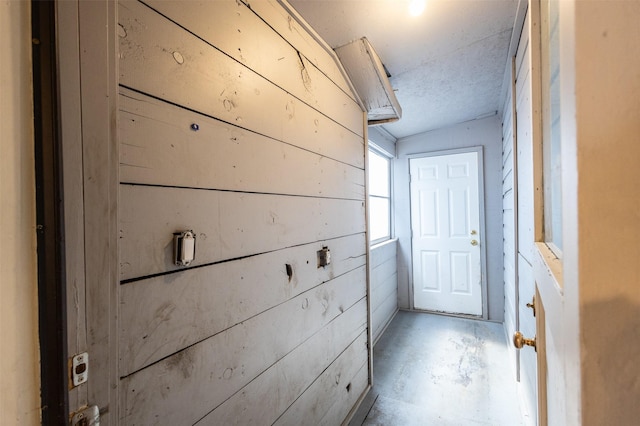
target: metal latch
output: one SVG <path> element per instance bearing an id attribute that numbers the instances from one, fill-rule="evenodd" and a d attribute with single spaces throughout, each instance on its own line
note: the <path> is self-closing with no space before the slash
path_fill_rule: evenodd
<path id="1" fill-rule="evenodd" d="M 71 419 L 71 426 L 99 426 L 100 422 L 99 411 L 98 406 L 94 405 L 92 406 L 86 407 L 75 413 L 73 415 Z"/>
<path id="2" fill-rule="evenodd" d="M 533 311 L 533 315 L 535 318 L 536 314 L 536 298 L 535 293 L 532 298 L 532 299 L 531 303 L 527 303 L 526 305 L 527 307 L 532 309 Z"/>
<path id="3" fill-rule="evenodd" d="M 72 381 L 74 388 L 84 383 L 88 380 L 88 375 L 89 367 L 88 354 L 89 353 L 86 352 L 76 355 L 72 358 Z"/>

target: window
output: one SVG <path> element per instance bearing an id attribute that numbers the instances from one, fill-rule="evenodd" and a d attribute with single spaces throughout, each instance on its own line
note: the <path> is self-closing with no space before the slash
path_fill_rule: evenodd
<path id="1" fill-rule="evenodd" d="M 390 174 L 391 164 L 390 159 L 374 149 L 369 149 L 368 169 L 369 189 L 369 238 L 371 243 L 375 243 L 383 241 L 391 237 L 391 205 Z"/>
<path id="2" fill-rule="evenodd" d="M 557 256 L 561 258 L 562 248 L 562 207 L 561 178 L 560 93 L 559 12 L 559 0 L 543 0 L 541 4 L 541 14 L 542 22 L 541 29 L 542 93 L 543 167 L 544 241 Z"/>

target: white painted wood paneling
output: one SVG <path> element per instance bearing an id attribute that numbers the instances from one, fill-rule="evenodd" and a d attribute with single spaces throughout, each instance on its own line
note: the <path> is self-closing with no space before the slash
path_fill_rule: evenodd
<path id="1" fill-rule="evenodd" d="M 298 20 L 302 19 L 300 15 L 293 16 L 279 4 L 278 0 L 266 0 L 254 2 L 244 0 L 243 2 L 250 5 L 251 9 L 264 19 L 279 34 L 284 38 L 298 51 L 307 59 L 317 67 L 332 81 L 353 99 L 356 99 L 342 72 L 341 66 L 334 55 L 330 55 L 327 50 L 331 48 L 315 34 L 305 30 Z"/>
<path id="2" fill-rule="evenodd" d="M 372 247 L 370 255 L 371 304 L 372 318 L 372 333 L 374 342 L 379 338 L 387 324 L 391 321 L 397 310 L 398 291 L 397 258 L 397 240 L 392 240 Z"/>
<path id="3" fill-rule="evenodd" d="M 516 248 L 517 240 L 515 232 L 515 214 L 516 210 L 515 201 L 514 148 L 516 144 L 514 140 L 514 119 L 515 59 L 510 58 L 508 70 L 510 82 L 503 109 L 503 121 L 502 125 L 503 137 L 503 150 L 502 154 L 503 182 L 502 188 L 503 202 L 503 259 L 504 273 L 503 277 L 505 298 L 504 303 L 504 329 L 509 342 L 511 338 L 518 329 L 518 322 L 516 316 L 517 269 L 516 265 L 517 257 Z M 515 378 L 519 377 L 520 362 L 519 354 L 513 345 L 508 345 L 515 370 Z"/>
<path id="4" fill-rule="evenodd" d="M 279 363 L 265 372 L 205 417 L 197 424 L 208 425 L 257 425 L 272 424 L 285 425 L 316 424 L 314 417 L 323 414 L 323 406 L 335 403 L 334 387 L 347 386 L 360 368 L 366 363 L 366 352 L 361 350 L 366 343 L 365 323 L 348 324 L 346 314 L 339 322 L 333 323 L 301 346 L 289 354 Z M 342 333 L 336 333 L 340 340 L 340 345 L 326 345 L 327 333 L 331 331 L 335 333 L 338 323 L 347 327 Z M 346 418 L 347 411 L 335 424 Z M 326 398 L 318 399 L 316 395 L 326 395 Z M 339 348 L 348 345 L 341 354 Z M 306 363 L 300 363 L 299 359 L 307 359 Z M 363 308 L 365 304 L 360 304 L 359 309 Z M 274 392 L 274 387 L 281 391 Z"/>
<path id="5" fill-rule="evenodd" d="M 364 158 L 362 129 L 353 130 L 347 129 L 258 74 L 144 5 L 136 2 L 121 2 L 119 7 L 120 39 L 120 84 L 149 95 L 158 97 L 186 108 L 303 148 L 349 164 L 364 168 Z M 300 69 L 290 70 L 289 79 L 300 79 Z"/>
<path id="6" fill-rule="evenodd" d="M 200 268 L 192 268 L 182 272 L 159 276 L 123 285 L 120 294 L 120 375 L 125 376 L 139 369 L 261 313 L 321 284 L 363 266 L 365 262 L 365 234 L 356 235 L 318 242 Z M 331 247 L 332 263 L 325 268 L 317 268 L 316 252 L 324 246 Z M 290 265 L 292 273 L 291 279 L 287 274 L 286 265 Z M 238 309 L 229 309 L 230 305 Z"/>
<path id="7" fill-rule="evenodd" d="M 120 101 L 120 176 L 121 182 L 258 192 L 278 192 L 288 194 L 355 199 L 364 200 L 363 170 L 292 145 L 278 141 L 144 95 L 122 87 Z M 198 131 L 191 130 L 192 124 L 198 124 Z"/>
<path id="8" fill-rule="evenodd" d="M 123 0 L 119 7 L 119 137 L 120 157 L 119 238 L 120 272 L 118 329 L 120 388 L 118 418 L 122 424 L 269 424 L 302 411 L 312 424 L 341 424 L 368 386 L 367 241 L 365 231 L 364 116 L 331 54 L 276 2 L 151 2 L 147 5 Z M 192 229 L 197 236 L 195 261 L 186 269 L 172 264 L 173 232 Z M 325 245 L 331 250 L 332 264 L 318 269 L 316 252 Z"/>
<path id="9" fill-rule="evenodd" d="M 123 379 L 122 401 L 124 412 L 121 421 L 128 424 L 148 424 L 158 417 L 164 424 L 192 424 L 232 396 L 255 378 L 324 328 L 353 307 L 356 312 L 366 294 L 364 282 L 365 268 L 361 268 L 302 294 L 257 316 L 250 319 Z M 363 311 L 350 320 L 357 324 L 363 324 L 367 321 Z M 298 362 L 305 366 L 308 360 L 298 358 Z M 330 341 L 340 342 L 334 334 Z M 345 333 L 340 328 L 332 333 Z"/>
<path id="10" fill-rule="evenodd" d="M 116 107 L 117 99 L 117 89 L 116 84 L 117 63 L 114 53 L 116 4 L 108 1 L 79 2 L 76 7 L 78 11 L 78 36 L 81 44 L 79 66 L 80 76 L 79 87 L 82 99 L 81 121 L 83 182 L 84 224 L 84 247 L 68 247 L 72 253 L 80 249 L 84 249 L 84 256 L 76 259 L 84 262 L 85 284 L 84 298 L 79 298 L 83 290 L 78 290 L 75 300 L 81 310 L 85 311 L 85 330 L 68 338 L 75 339 L 84 347 L 82 339 L 86 338 L 85 350 L 90 354 L 91 378 L 86 384 L 86 402 L 102 407 L 110 407 L 116 403 L 118 395 L 117 383 L 116 346 L 117 310 L 118 252 L 117 218 L 118 188 L 117 161 L 118 155 Z M 117 412 L 106 409 L 101 417 L 104 424 L 116 423 Z M 79 397 L 84 399 L 84 390 Z M 69 46 L 70 52 L 76 46 Z"/>
<path id="11" fill-rule="evenodd" d="M 317 241 L 364 232 L 364 207 L 362 201 L 230 192 L 177 188 L 121 185 L 120 206 L 121 279 L 125 280 L 180 269 L 172 263 L 173 251 L 173 233 L 191 229 L 197 234 L 195 259 L 190 266 L 197 266 L 276 250 Z"/>
<path id="12" fill-rule="evenodd" d="M 395 273 L 384 281 L 376 290 L 372 290 L 371 294 L 372 308 L 372 330 L 374 343 L 380 338 L 386 327 L 394 317 L 397 310 L 397 273 Z"/>
<path id="13" fill-rule="evenodd" d="M 228 55 L 278 86 L 284 88 L 292 95 L 325 114 L 348 129 L 361 129 L 356 133 L 362 137 L 364 129 L 361 128 L 362 112 L 360 108 L 346 92 L 329 79 L 313 64 L 279 34 L 275 32 L 249 7 L 242 2 L 233 0 L 210 2 L 199 2 L 187 8 L 179 1 L 154 0 L 145 2 L 169 19 L 190 30 L 195 35 Z"/>
<path id="14" fill-rule="evenodd" d="M 334 49 L 335 50 L 367 110 L 368 124 L 371 125 L 391 122 L 399 120 L 402 115 L 402 110 L 388 79 L 386 70 L 375 50 L 365 36 Z"/>
<path id="15" fill-rule="evenodd" d="M 518 252 L 517 262 L 518 285 L 518 294 L 512 295 L 518 302 L 517 310 L 519 330 L 527 337 L 536 336 L 536 324 L 532 310 L 525 306 L 531 301 L 535 291 L 532 266 L 535 236 L 534 198 L 537 190 L 534 179 L 534 156 L 532 90 L 531 52 L 529 39 L 531 18 L 527 15 L 515 60 L 516 78 L 515 87 L 517 158 L 517 194 Z M 522 408 L 527 412 L 535 424 L 537 416 L 536 408 L 537 402 L 537 373 L 536 352 L 529 350 L 520 350 L 520 376 L 523 387 L 523 393 L 526 406 Z"/>
<path id="16" fill-rule="evenodd" d="M 366 385 L 368 379 L 366 358 L 361 357 L 359 362 L 354 362 L 355 354 L 351 355 L 352 351 L 360 355 L 362 343 L 360 339 L 351 346 L 327 369 L 301 398 L 297 400 L 292 406 L 274 425 L 283 426 L 287 425 L 294 426 L 306 425 L 310 426 L 323 425 L 329 426 L 338 425 L 348 415 L 351 408 L 357 401 L 359 395 L 351 389 L 356 389 Z M 313 398 L 313 394 L 325 394 L 329 397 L 319 401 Z"/>

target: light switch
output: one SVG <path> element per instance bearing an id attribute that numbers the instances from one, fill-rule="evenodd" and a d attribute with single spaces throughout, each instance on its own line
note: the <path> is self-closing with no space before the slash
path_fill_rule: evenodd
<path id="1" fill-rule="evenodd" d="M 191 230 L 178 233 L 174 233 L 174 261 L 177 266 L 187 266 L 195 259 L 195 246 L 196 238 L 195 233 Z"/>

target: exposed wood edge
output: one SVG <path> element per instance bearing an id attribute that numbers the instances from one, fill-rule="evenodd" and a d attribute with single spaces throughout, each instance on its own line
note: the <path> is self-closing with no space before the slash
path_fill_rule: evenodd
<path id="1" fill-rule="evenodd" d="M 334 61 L 339 70 L 349 87 L 355 100 L 360 107 L 362 111 L 366 112 L 366 108 L 344 68 L 336 53 L 324 40 L 288 2 L 287 0 L 276 0 L 278 4 L 280 4 L 302 28 L 306 30 L 311 36 L 330 56 Z M 364 121 L 367 123 L 367 116 L 365 115 Z"/>
<path id="2" fill-rule="evenodd" d="M 553 288 L 553 294 L 564 295 L 563 274 L 563 265 L 561 259 L 550 249 L 546 243 L 540 242 L 536 242 L 535 244 L 537 252 L 536 251 L 537 256 L 534 255 L 534 267 L 540 267 L 539 271 L 544 271 L 543 274 L 553 278 L 549 283 L 548 288 Z M 538 282 L 538 288 L 544 288 L 546 283 Z M 545 296 L 549 297 L 546 293 Z"/>
<path id="3" fill-rule="evenodd" d="M 537 348 L 541 348 L 541 350 L 536 350 L 537 368 L 536 373 L 538 398 L 537 411 L 538 426 L 548 426 L 548 415 L 547 404 L 548 396 L 547 376 L 548 372 L 546 350 L 547 347 L 545 309 L 541 295 L 536 286 L 535 291 L 536 327 L 536 338 Z"/>
<path id="4" fill-rule="evenodd" d="M 369 185 L 365 185 L 365 233 L 366 237 L 365 241 L 366 245 L 366 284 L 367 306 L 367 342 L 368 364 L 368 375 L 369 387 L 373 385 L 373 347 L 372 340 L 373 336 L 372 323 L 371 282 L 371 246 L 369 242 L 370 235 L 369 230 L 369 211 L 370 207 L 369 196 Z M 368 141 L 367 112 L 363 108 L 363 117 L 364 147 L 363 151 L 364 157 L 365 173 L 364 180 L 366 184 L 369 180 L 368 157 L 369 156 Z"/>
<path id="5" fill-rule="evenodd" d="M 400 120 L 401 117 L 395 117 L 391 118 L 374 120 L 369 120 L 368 123 L 369 126 L 376 126 L 395 122 Z"/>
<path id="6" fill-rule="evenodd" d="M 515 306 L 514 317 L 515 322 L 514 326 L 516 330 L 520 330 L 519 305 L 520 290 L 519 277 L 519 210 L 518 206 L 519 200 L 518 193 L 518 186 L 519 182 L 518 175 L 518 168 L 517 151 L 518 147 L 517 108 L 516 80 L 517 76 L 515 52 L 511 57 L 511 105 L 512 147 L 511 151 L 512 161 L 512 182 L 513 200 L 514 252 L 514 302 Z M 516 350 L 516 379 L 519 383 L 521 379 L 521 365 L 520 352 Z"/>
<path id="7" fill-rule="evenodd" d="M 505 69 L 503 81 L 500 92 L 500 100 L 498 113 L 501 117 L 504 112 L 503 108 L 510 85 L 511 58 L 515 56 L 523 30 L 524 21 L 528 7 L 528 0 L 518 0 L 518 3 L 511 36 L 506 64 L 505 65 Z"/>

